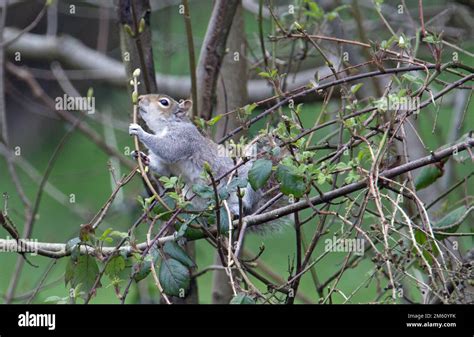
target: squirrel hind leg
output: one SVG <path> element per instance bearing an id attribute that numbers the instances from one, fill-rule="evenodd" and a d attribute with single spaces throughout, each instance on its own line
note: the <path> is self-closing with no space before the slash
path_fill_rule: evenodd
<path id="1" fill-rule="evenodd" d="M 235 219 L 239 219 L 241 215 L 243 217 L 253 214 L 258 208 L 259 204 L 259 199 L 261 198 L 262 194 L 261 190 L 255 191 L 248 183 L 247 187 L 241 189 L 244 191 L 244 195 L 242 198 L 242 202 L 243 214 L 240 214 L 240 209 L 239 200 L 236 193 L 233 193 L 229 199 L 228 198 L 228 203 L 229 209 L 234 218 Z"/>
<path id="2" fill-rule="evenodd" d="M 249 227 L 249 232 L 262 236 L 266 236 L 272 234 L 276 234 L 280 233 L 294 224 L 294 215 L 290 214 L 270 221 L 260 225 Z M 266 204 L 271 200 L 273 195 L 269 195 L 265 196 L 263 192 L 260 190 L 256 192 L 252 190 L 254 193 L 249 195 L 249 198 L 254 198 L 250 200 L 253 206 L 253 210 L 250 212 L 253 213 L 259 209 Z M 285 197 L 279 199 L 266 209 L 264 212 L 268 212 L 288 204 L 288 199 Z"/>
<path id="3" fill-rule="evenodd" d="M 265 236 L 271 233 L 276 233 L 280 232 L 286 228 L 291 227 L 291 224 L 294 223 L 294 219 L 291 214 L 268 222 L 260 225 L 248 227 L 248 231 L 258 235 Z M 249 184 L 245 189 L 244 187 L 245 193 L 242 199 L 243 207 L 243 216 L 251 215 L 256 211 L 269 200 L 263 197 L 263 193 L 261 190 L 255 191 Z M 238 219 L 240 214 L 239 209 L 239 202 L 236 194 L 234 192 L 228 200 L 229 208 L 235 219 Z M 286 200 L 280 200 L 266 210 L 267 211 L 280 207 L 286 203 Z"/>
<path id="4" fill-rule="evenodd" d="M 242 188 L 244 195 L 242 198 L 243 210 L 243 214 L 244 216 L 252 214 L 256 209 L 258 201 L 261 196 L 261 191 L 254 191 L 252 187 L 248 184 L 245 188 Z M 236 193 L 233 193 L 229 199 L 229 208 L 232 214 L 238 216 L 240 212 L 239 209 L 239 201 Z"/>

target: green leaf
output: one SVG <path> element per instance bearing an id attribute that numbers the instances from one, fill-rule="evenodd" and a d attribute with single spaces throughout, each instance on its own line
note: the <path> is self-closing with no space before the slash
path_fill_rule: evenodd
<path id="1" fill-rule="evenodd" d="M 80 283 L 84 292 L 84 296 L 87 296 L 92 288 L 99 273 L 99 269 L 97 264 L 94 258 L 88 255 L 80 255 L 75 262 L 71 258 L 66 268 L 66 272 L 65 277 L 66 285 L 69 283 L 72 288 L 76 288 Z M 100 282 L 97 287 L 101 287 Z"/>
<path id="2" fill-rule="evenodd" d="M 432 264 L 433 260 L 433 257 L 437 257 L 439 255 L 439 251 L 434 241 L 431 237 L 428 239 L 427 235 L 423 232 L 417 229 L 416 231 L 415 229 L 415 239 L 418 244 L 421 248 L 422 254 L 429 264 Z M 425 264 L 420 259 L 419 263 L 421 267 Z M 418 252 L 415 247 L 414 249 L 413 247 L 413 251 L 416 255 Z M 431 247 L 431 253 L 427 250 Z"/>
<path id="3" fill-rule="evenodd" d="M 406 47 L 406 41 L 403 35 L 400 35 L 398 43 L 398 46 L 403 49 Z"/>
<path id="4" fill-rule="evenodd" d="M 159 279 L 161 284 L 163 288 L 164 293 L 171 296 L 178 296 L 183 295 L 189 290 L 190 280 L 191 279 L 189 271 L 182 263 L 174 259 L 168 259 L 161 262 L 159 273 Z"/>
<path id="5" fill-rule="evenodd" d="M 349 184 L 353 182 L 357 182 L 360 178 L 360 177 L 355 170 L 351 170 L 345 179 L 345 181 L 348 185 Z"/>
<path id="6" fill-rule="evenodd" d="M 111 232 L 110 232 L 109 236 L 114 237 L 120 238 L 122 239 L 128 237 L 128 233 L 127 232 L 113 231 Z"/>
<path id="7" fill-rule="evenodd" d="M 198 184 L 194 184 L 192 188 L 193 192 L 200 197 L 206 199 L 213 199 L 214 197 L 214 192 L 212 187 L 206 185 Z"/>
<path id="8" fill-rule="evenodd" d="M 469 208 L 465 206 L 461 206 L 447 214 L 442 218 L 438 221 L 432 224 L 435 231 L 439 231 L 449 233 L 453 233 L 457 231 L 459 227 L 462 223 L 467 217 L 472 210 L 474 210 L 474 205 Z M 449 235 L 437 234 L 435 235 L 438 239 L 442 239 Z"/>
<path id="9" fill-rule="evenodd" d="M 163 251 L 172 258 L 177 260 L 186 266 L 190 268 L 194 267 L 196 265 L 193 261 L 188 255 L 184 249 L 177 243 L 173 241 L 169 241 L 164 244 Z"/>
<path id="10" fill-rule="evenodd" d="M 329 174 L 322 172 L 320 172 L 317 176 L 317 184 L 319 185 L 323 185 L 327 182 L 328 183 L 332 183 L 332 176 Z"/>
<path id="11" fill-rule="evenodd" d="M 175 228 L 178 232 L 178 237 L 184 236 L 185 238 L 195 240 L 203 238 L 205 236 L 203 232 L 201 230 L 194 228 L 190 227 L 189 224 L 190 224 L 198 218 L 198 217 L 199 216 L 195 215 L 191 217 L 183 224 L 177 223 L 175 224 Z"/>
<path id="12" fill-rule="evenodd" d="M 99 238 L 99 241 L 109 241 L 106 239 L 110 239 L 109 237 L 110 233 L 114 230 L 111 228 L 107 228 L 102 234 Z"/>
<path id="13" fill-rule="evenodd" d="M 151 250 L 143 260 L 139 259 L 133 266 L 134 274 L 134 279 L 137 283 L 138 282 L 142 280 L 148 276 L 151 271 L 151 269 L 152 263 L 156 263 L 159 257 L 159 253 L 158 252 L 155 248 Z"/>
<path id="14" fill-rule="evenodd" d="M 419 77 L 418 76 L 407 73 L 406 73 L 401 76 L 401 77 L 409 82 L 420 85 L 423 85 L 424 83 L 423 79 L 422 79 Z"/>
<path id="15" fill-rule="evenodd" d="M 119 255 L 114 257 L 108 262 L 108 263 L 105 269 L 105 273 L 109 278 L 113 279 L 119 276 L 119 275 L 125 268 L 125 259 L 123 256 Z"/>
<path id="16" fill-rule="evenodd" d="M 225 234 L 228 233 L 229 229 L 229 217 L 225 207 L 221 207 L 220 210 L 220 232 L 221 234 Z"/>
<path id="17" fill-rule="evenodd" d="M 244 293 L 240 293 L 235 296 L 234 296 L 230 302 L 230 304 L 237 304 L 241 305 L 242 304 L 247 305 L 256 304 L 255 300 L 251 297 Z"/>
<path id="18" fill-rule="evenodd" d="M 324 11 L 320 8 L 316 2 L 310 1 L 305 1 L 309 8 L 309 11 L 306 11 L 305 13 L 310 16 L 314 17 L 316 19 L 321 19 L 324 15 Z"/>
<path id="19" fill-rule="evenodd" d="M 245 115 L 250 115 L 253 111 L 258 105 L 255 103 L 254 103 L 244 106 L 243 111 Z"/>
<path id="20" fill-rule="evenodd" d="M 231 192 L 235 192 L 237 189 L 237 187 L 242 188 L 243 188 L 247 187 L 248 183 L 248 182 L 245 178 L 239 177 L 234 177 L 231 181 L 227 186 L 228 191 Z"/>
<path id="21" fill-rule="evenodd" d="M 170 177 L 163 176 L 158 179 L 163 183 L 164 188 L 171 189 L 175 187 L 178 180 L 178 178 L 174 176 Z"/>
<path id="22" fill-rule="evenodd" d="M 180 201 L 182 196 L 176 192 L 174 191 L 170 192 L 169 192 L 166 194 L 172 198 L 172 199 L 176 201 Z"/>
<path id="23" fill-rule="evenodd" d="M 227 200 L 229 197 L 230 195 L 227 186 L 223 186 L 218 189 L 218 196 L 220 200 Z"/>
<path id="24" fill-rule="evenodd" d="M 439 44 L 441 42 L 440 38 L 434 35 L 428 35 L 423 38 L 424 43 L 425 42 L 431 44 Z"/>
<path id="25" fill-rule="evenodd" d="M 211 126 L 215 125 L 223 116 L 224 115 L 220 114 L 218 115 L 217 115 L 208 121 L 207 122 L 208 125 Z"/>
<path id="26" fill-rule="evenodd" d="M 355 94 L 363 85 L 363 83 L 360 83 L 356 84 L 352 86 L 351 87 L 351 93 Z"/>
<path id="27" fill-rule="evenodd" d="M 138 203 L 139 203 L 143 210 L 144 209 L 146 208 L 144 198 L 142 196 L 138 195 L 137 197 L 136 195 L 136 199 Z"/>
<path id="28" fill-rule="evenodd" d="M 337 12 L 333 11 L 332 11 L 328 13 L 327 12 L 326 17 L 330 22 L 337 18 L 340 15 Z"/>
<path id="29" fill-rule="evenodd" d="M 151 270 L 151 261 L 145 259 L 143 262 L 135 264 L 134 267 L 135 273 L 134 271 L 133 277 L 136 282 L 139 282 L 144 279 L 150 274 Z"/>
<path id="30" fill-rule="evenodd" d="M 432 43 L 432 44 L 436 42 L 433 36 L 429 35 L 431 36 L 425 36 L 427 37 L 423 38 L 423 41 L 427 43 Z"/>
<path id="31" fill-rule="evenodd" d="M 152 212 L 156 215 L 160 215 L 160 219 L 164 221 L 170 220 L 171 216 L 172 212 L 171 212 L 164 207 L 161 202 L 157 202 L 153 208 Z M 175 208 L 175 201 L 168 195 L 166 195 L 162 197 L 162 199 L 167 206 L 172 210 Z"/>
<path id="32" fill-rule="evenodd" d="M 185 226 L 184 231 L 184 237 L 191 240 L 196 240 L 204 238 L 205 236 L 203 232 L 201 230 L 186 226 L 187 225 L 181 225 L 183 226 L 179 226 L 178 230 L 181 230 L 181 227 Z"/>
<path id="33" fill-rule="evenodd" d="M 415 179 L 415 186 L 416 190 L 420 190 L 427 187 L 435 182 L 438 178 L 442 176 L 444 172 L 443 171 L 439 166 L 433 164 L 428 166 L 427 166 L 422 169 Z"/>
<path id="34" fill-rule="evenodd" d="M 331 171 L 331 172 L 344 171 L 352 168 L 352 167 L 349 163 L 343 162 L 339 162 L 338 164 L 334 166 L 334 167 Z"/>
<path id="35" fill-rule="evenodd" d="M 198 117 L 195 117 L 194 120 L 194 122 L 199 129 L 205 129 L 206 127 L 206 120 L 202 118 Z"/>
<path id="36" fill-rule="evenodd" d="M 279 165 L 276 173 L 278 182 L 280 183 L 280 189 L 283 194 L 288 195 L 292 195 L 297 198 L 302 196 L 306 189 L 306 187 L 303 176 L 299 175 L 296 171 L 296 168 L 284 165 Z"/>
<path id="37" fill-rule="evenodd" d="M 249 182 L 253 189 L 256 191 L 265 185 L 269 178 L 271 173 L 272 167 L 272 161 L 264 159 L 259 159 L 254 162 L 251 169 L 249 170 L 248 175 Z"/>
<path id="38" fill-rule="evenodd" d="M 58 302 L 63 300 L 64 299 L 58 296 L 50 296 L 48 297 L 43 301 L 46 302 Z"/>

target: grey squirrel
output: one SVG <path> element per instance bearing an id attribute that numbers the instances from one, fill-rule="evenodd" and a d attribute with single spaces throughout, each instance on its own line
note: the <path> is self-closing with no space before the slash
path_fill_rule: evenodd
<path id="1" fill-rule="evenodd" d="M 203 136 L 187 116 L 192 107 L 192 101 L 188 100 L 178 102 L 166 95 L 160 94 L 149 94 L 138 97 L 139 114 L 153 134 L 144 131 L 140 125 L 132 123 L 129 127 L 129 135 L 136 135 L 149 151 L 146 161 L 152 171 L 162 176 L 181 176 L 188 187 L 188 193 L 193 184 L 203 184 L 202 173 L 206 162 L 209 164 L 216 178 L 228 172 L 235 166 L 232 159 L 219 153 L 218 145 L 211 140 Z M 242 199 L 244 216 L 254 212 L 272 197 L 271 193 L 264 197 L 264 191 L 260 190 L 255 191 L 248 183 L 244 189 L 244 195 Z M 227 201 L 231 214 L 239 216 L 239 203 L 236 193 L 232 193 Z M 236 170 L 239 177 L 246 178 L 253 162 L 249 161 Z M 193 207 L 198 208 L 204 206 L 200 198 L 193 198 Z M 224 178 L 220 185 L 228 181 Z M 264 226 L 268 228 L 273 226 Z"/>

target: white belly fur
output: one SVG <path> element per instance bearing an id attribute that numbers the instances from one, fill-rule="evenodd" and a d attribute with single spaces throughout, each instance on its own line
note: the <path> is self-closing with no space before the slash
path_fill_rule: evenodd
<path id="1" fill-rule="evenodd" d="M 187 158 L 186 160 L 179 161 L 175 163 L 168 165 L 169 169 L 173 175 L 178 176 L 182 176 L 184 181 L 188 184 L 191 185 L 198 183 L 200 180 L 200 176 L 203 168 L 197 165 Z"/>

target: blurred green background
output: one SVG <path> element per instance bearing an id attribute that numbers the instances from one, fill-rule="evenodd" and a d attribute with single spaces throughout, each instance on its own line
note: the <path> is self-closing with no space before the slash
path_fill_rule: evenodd
<path id="1" fill-rule="evenodd" d="M 64 242 L 78 235 L 79 225 L 88 221 L 82 219 L 72 210 L 82 207 L 93 213 L 100 209 L 112 191 L 108 164 L 109 158 L 88 139 L 77 131 L 67 142 L 56 163 L 49 179 L 50 183 L 58 188 L 67 196 L 74 193 L 76 202 L 63 206 L 44 193 L 32 237 L 43 242 Z M 152 14 L 154 49 L 157 72 L 188 75 L 188 63 L 183 20 L 173 6 Z M 266 249 L 261 258 L 276 273 L 285 279 L 289 276 L 289 262 L 295 259 L 295 236 L 292 228 L 287 228 L 280 233 L 274 233 L 264 238 L 256 235 L 249 235 L 245 246 L 253 252 L 258 252 L 258 247 L 263 243 Z M 386 279 L 368 279 L 374 265 L 366 258 L 357 268 L 348 270 L 337 287 L 346 294 L 351 294 L 357 286 L 367 280 L 356 292 L 352 298 L 351 303 L 368 303 L 377 299 L 377 288 L 386 286 Z M 420 133 L 428 148 L 433 150 L 444 144 L 453 125 L 450 106 L 443 105 L 439 110 L 432 106 L 424 109 L 419 118 Z M 66 130 L 60 121 L 51 121 L 50 129 L 55 131 L 46 133 L 40 138 L 22 144 L 23 138 L 14 135 L 17 144 L 22 147 L 22 156 L 42 173 L 58 142 Z M 123 189 L 123 202 L 114 206 L 101 227 L 102 231 L 108 227 L 125 232 L 141 212 L 135 196 L 143 194 L 143 186 L 140 179 L 136 178 Z M 111 110 L 115 119 L 128 122 L 130 107 L 128 93 L 124 90 L 99 85 L 94 87 L 97 111 Z M 67 290 L 64 285 L 64 272 L 67 258 L 59 259 L 45 282 L 50 285 L 37 294 L 34 303 L 42 303 L 50 296 L 67 296 Z M 50 260 L 39 256 L 29 258 L 38 268 L 25 265 L 15 296 L 21 296 L 36 286 Z M 22 206 L 7 172 L 3 158 L 0 162 L 0 192 L 7 192 L 9 196 L 9 210 L 10 214 L 21 231 L 23 214 Z M 200 45 L 206 29 L 211 9 L 210 1 L 193 1 L 190 6 L 196 47 Z M 18 256 L 13 253 L 1 253 L 0 258 L 0 294 L 5 295 Z M 319 279 L 324 280 L 340 268 L 346 253 L 331 253 L 315 266 Z M 198 270 L 213 264 L 214 251 L 204 240 L 196 242 Z M 211 299 L 212 273 L 208 272 L 198 278 L 200 303 L 209 303 Z M 301 117 L 306 128 L 312 126 L 321 108 L 321 103 L 304 103 Z M 92 303 L 118 303 L 112 287 L 107 287 L 106 277 Z M 255 15 L 245 11 L 244 20 L 249 43 L 256 45 L 257 23 Z M 301 280 L 300 291 L 316 303 L 318 298 L 311 276 L 308 272 Z M 18 168 L 19 175 L 29 197 L 33 200 L 38 188 L 38 180 L 33 180 Z M 126 128 L 116 133 L 118 150 L 134 146 Z M 324 250 L 324 238 L 332 238 L 333 232 L 338 230 L 338 223 L 331 225 L 331 232 L 323 236 L 312 258 L 318 257 Z M 472 163 L 456 164 L 455 176 L 459 178 L 472 171 Z M 461 134 L 467 132 L 474 123 L 472 106 L 466 113 Z M 304 226 L 305 238 L 309 241 L 316 227 L 316 219 Z M 151 276 L 142 281 L 153 296 L 156 291 Z M 138 300 L 138 292 L 134 285 L 127 302 L 135 304 Z M 104 134 L 103 126 L 89 119 L 90 124 L 98 133 Z M 472 247 L 472 238 L 461 239 L 461 247 Z M 336 292 L 333 296 L 333 303 L 342 303 L 345 299 Z M 473 60 L 460 53 L 461 61 L 474 66 Z M 448 199 L 449 203 L 456 203 L 460 198 L 454 192 Z M 414 287 L 409 295 L 416 300 L 421 299 Z M 143 238 L 146 228 L 142 225 L 136 236 Z M 250 130 L 254 134 L 263 125 L 263 120 Z M 328 130 L 315 134 L 316 140 L 327 134 Z M 433 123 L 437 114 L 436 130 L 432 133 Z M 474 192 L 473 186 L 469 186 L 468 195 Z M 462 46 L 473 51 L 472 44 Z M 269 30 L 270 24 L 267 20 L 264 29 Z M 304 219 L 309 212 L 302 212 Z M 122 175 L 128 172 L 122 168 Z M 2 231 L 2 238 L 7 234 Z M 259 281 L 254 283 L 261 286 Z"/>

